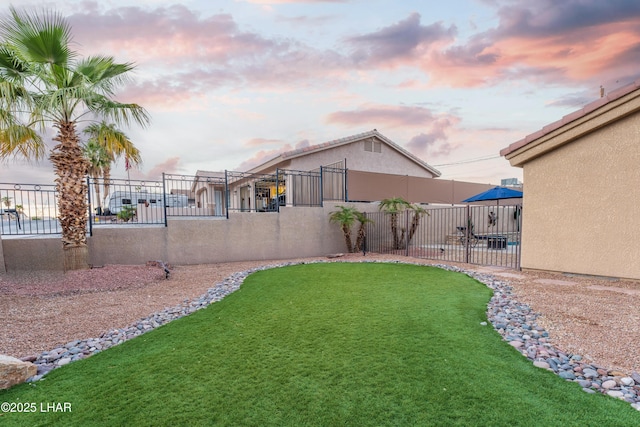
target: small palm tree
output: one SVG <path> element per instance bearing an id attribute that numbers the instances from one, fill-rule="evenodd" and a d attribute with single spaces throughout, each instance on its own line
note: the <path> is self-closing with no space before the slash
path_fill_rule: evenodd
<path id="1" fill-rule="evenodd" d="M 12 198 L 8 196 L 2 197 L 2 202 L 8 210 L 11 206 L 12 202 Z"/>
<path id="2" fill-rule="evenodd" d="M 420 220 L 424 215 L 430 215 L 429 212 L 417 204 L 413 204 L 409 207 L 413 212 L 413 216 L 410 229 L 407 238 L 407 247 L 408 247 L 417 230 L 419 226 Z"/>
<path id="3" fill-rule="evenodd" d="M 93 179 L 94 189 L 96 194 L 97 206 L 98 212 L 102 212 L 102 199 L 99 178 L 103 177 L 105 168 L 107 168 L 111 161 L 103 147 L 94 140 L 89 140 L 85 145 L 83 149 L 85 157 L 89 162 L 88 175 Z"/>
<path id="4" fill-rule="evenodd" d="M 346 246 L 347 246 L 347 253 L 353 253 L 353 247 L 351 233 L 351 228 L 357 219 L 357 211 L 354 207 L 336 206 L 340 209 L 337 211 L 331 212 L 329 219 L 330 222 L 338 224 L 341 228 L 343 232 Z"/>
<path id="5" fill-rule="evenodd" d="M 103 152 L 108 159 L 103 166 L 101 175 L 103 179 L 103 185 L 105 196 L 109 193 L 111 164 L 124 155 L 128 165 L 132 164 L 137 165 L 141 163 L 141 156 L 139 151 L 125 133 L 116 128 L 114 124 L 109 124 L 104 121 L 98 123 L 94 123 L 88 126 L 84 129 L 84 133 L 89 135 L 89 141 L 101 147 Z"/>
<path id="6" fill-rule="evenodd" d="M 363 251 L 364 247 L 364 243 L 366 236 L 366 225 L 369 223 L 373 223 L 374 221 L 368 218 L 365 213 L 360 212 L 356 211 L 355 215 L 358 222 L 359 222 L 359 226 L 355 244 L 354 247 L 354 252 L 358 252 Z"/>
<path id="7" fill-rule="evenodd" d="M 398 235 L 398 215 L 411 207 L 410 203 L 401 197 L 386 198 L 380 202 L 379 209 L 380 210 L 390 214 L 390 223 L 393 240 L 393 250 L 401 249 L 402 243 L 404 239 L 405 230 L 403 227 L 401 236 Z"/>

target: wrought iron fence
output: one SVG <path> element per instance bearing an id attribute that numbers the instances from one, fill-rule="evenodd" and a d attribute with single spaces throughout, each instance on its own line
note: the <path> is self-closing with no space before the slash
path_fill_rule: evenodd
<path id="1" fill-rule="evenodd" d="M 499 206 L 423 207 L 426 213 L 416 215 L 416 211 L 408 210 L 395 214 L 383 212 L 366 213 L 367 218 L 373 222 L 367 224 L 365 251 L 380 253 L 386 253 L 453 262 L 498 266 L 519 269 L 520 265 L 521 206 Z"/>
<path id="2" fill-rule="evenodd" d="M 322 206 L 324 200 L 346 200 L 346 170 L 338 167 L 323 167 L 314 171 L 303 171 L 278 169 L 272 174 L 257 174 L 230 171 L 218 172 L 205 172 L 194 176 L 163 173 L 162 180 L 140 180 L 87 178 L 88 196 L 88 225 L 90 234 L 94 227 L 121 225 L 167 224 L 167 218 L 174 216 L 191 216 L 228 217 L 230 212 L 279 212 L 282 206 Z M 0 183 L 0 196 L 5 202 L 0 206 L 2 217 L 0 228 L 1 234 L 55 234 L 61 232 L 57 208 L 57 194 L 53 185 Z"/>
<path id="3" fill-rule="evenodd" d="M 0 235 L 56 234 L 61 232 L 57 209 L 57 193 L 54 185 L 30 184 L 0 183 Z"/>

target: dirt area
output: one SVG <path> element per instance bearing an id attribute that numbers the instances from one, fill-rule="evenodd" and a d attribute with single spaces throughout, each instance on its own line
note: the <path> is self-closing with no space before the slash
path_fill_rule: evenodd
<path id="1" fill-rule="evenodd" d="M 27 272 L 0 274 L 0 354 L 23 357 L 37 354 L 73 340 L 98 337 L 105 332 L 124 327 L 165 308 L 179 305 L 185 300 L 199 297 L 215 284 L 233 273 L 262 265 L 277 264 L 284 261 L 255 261 L 174 267 L 167 281 L 163 269 L 156 266 L 109 266 L 64 274 L 55 272 Z M 571 353 L 582 355 L 588 361 L 629 373 L 640 371 L 640 282 L 512 270 L 457 264 L 461 268 L 493 274 L 497 278 L 507 281 L 512 285 L 519 301 L 527 304 L 542 315 L 538 322 L 549 331 L 552 343 L 558 348 Z M 434 261 L 394 256 L 352 254 L 336 260 L 361 261 L 365 259 L 392 260 L 433 264 Z"/>

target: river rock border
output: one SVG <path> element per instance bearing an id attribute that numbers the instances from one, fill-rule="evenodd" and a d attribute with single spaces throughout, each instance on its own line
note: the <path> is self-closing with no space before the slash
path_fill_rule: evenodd
<path id="1" fill-rule="evenodd" d="M 577 382 L 586 393 L 601 393 L 627 401 L 636 409 L 640 411 L 640 374 L 635 372 L 628 374 L 583 361 L 580 355 L 566 353 L 556 348 L 551 344 L 548 332 L 536 322 L 539 314 L 532 311 L 530 307 L 517 301 L 507 281 L 497 279 L 491 274 L 477 272 L 449 265 L 409 263 L 404 261 L 364 260 L 364 262 L 400 263 L 404 264 L 427 265 L 465 274 L 477 280 L 493 290 L 493 296 L 488 304 L 487 317 L 497 331 L 503 338 L 536 366 L 553 372 L 565 380 Z M 245 279 L 254 272 L 293 265 L 344 261 L 321 261 L 291 262 L 267 265 L 235 273 L 215 285 L 200 297 L 192 300 L 185 299 L 181 305 L 164 309 L 121 329 L 114 329 L 103 334 L 99 337 L 73 341 L 49 351 L 43 352 L 32 361 L 37 367 L 37 374 L 26 381 L 31 382 L 40 380 L 51 370 L 78 360 L 86 358 L 172 321 L 190 314 L 222 299 L 239 288 Z"/>

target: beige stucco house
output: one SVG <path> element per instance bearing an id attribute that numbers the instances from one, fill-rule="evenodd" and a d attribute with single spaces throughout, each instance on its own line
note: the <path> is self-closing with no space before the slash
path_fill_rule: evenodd
<path id="1" fill-rule="evenodd" d="M 523 202 L 522 247 L 521 266 L 525 268 L 636 279 L 640 279 L 640 228 L 638 224 L 640 212 L 640 80 L 601 98 L 501 150 L 512 166 L 522 167 L 526 189 Z"/>
<path id="2" fill-rule="evenodd" d="M 370 202 L 392 197 L 402 197 L 412 202 L 454 204 L 470 196 L 489 189 L 492 185 L 433 179 L 442 175 L 435 168 L 375 130 L 370 131 L 282 153 L 246 172 L 218 172 L 198 171 L 192 187 L 197 207 L 208 207 L 220 212 L 220 203 L 225 203 L 225 182 L 228 186 L 229 211 L 274 211 L 278 206 L 319 206 L 324 201 L 357 201 Z"/>

